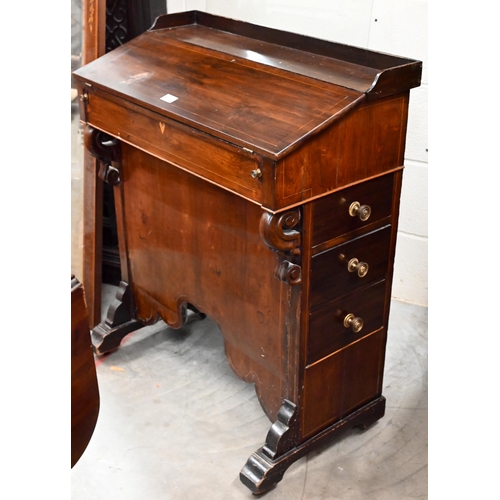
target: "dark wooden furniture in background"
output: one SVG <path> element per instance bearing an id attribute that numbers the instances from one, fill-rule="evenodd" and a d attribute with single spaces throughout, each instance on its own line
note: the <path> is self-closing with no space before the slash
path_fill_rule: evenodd
<path id="1" fill-rule="evenodd" d="M 105 186 L 100 178 L 95 176 L 97 166 L 96 159 L 84 150 L 84 206 L 83 229 L 83 282 L 85 287 L 88 307 L 89 325 L 91 329 L 101 321 L 101 288 L 103 282 L 115 283 L 121 279 L 119 255 L 116 242 L 116 220 L 113 207 L 114 203 L 112 190 Z M 83 0 L 83 37 L 82 64 L 87 64 L 131 39 L 149 28 L 158 15 L 166 13 L 166 2 L 162 0 Z"/>
<path id="2" fill-rule="evenodd" d="M 72 276 L 71 285 L 71 468 L 76 464 L 87 447 L 96 426 L 99 410 L 100 401 L 94 355 L 88 323 L 88 317 L 83 287 L 79 281 Z"/>
<path id="3" fill-rule="evenodd" d="M 95 175 L 98 165 L 97 159 L 91 155 L 88 150 L 84 148 L 83 157 L 83 189 L 84 193 L 83 206 L 83 261 L 82 265 L 83 271 L 82 281 L 85 288 L 89 326 L 93 327 L 101 321 L 102 258 L 103 208 L 103 181 Z M 106 17 L 106 0 L 83 0 L 83 39 L 82 64 L 86 65 L 105 53 Z"/>
<path id="4" fill-rule="evenodd" d="M 151 27 L 158 16 L 166 13 L 166 0 L 106 0 L 106 44 L 105 51 L 109 52 L 131 40 Z M 116 218 L 114 204 L 113 188 L 106 182 L 103 186 L 102 215 L 102 282 L 117 285 L 121 280 L 121 275 Z"/>
<path id="5" fill-rule="evenodd" d="M 258 397 L 272 425 L 263 447 L 253 454 L 241 471 L 241 480 L 256 494 L 276 485 L 292 462 L 353 426 L 366 427 L 384 415 L 382 383 L 410 89 L 420 85 L 421 62 L 270 29 L 194 11 L 160 17 L 153 28 L 76 72 L 87 148 L 99 161 L 99 177 L 114 187 L 122 281 L 106 320 L 93 330 L 95 349 L 100 353 L 116 348 L 125 334 L 161 318 L 173 328 L 183 325 L 189 308 L 210 315 L 220 326 L 229 364 L 239 377 L 255 384 Z"/>

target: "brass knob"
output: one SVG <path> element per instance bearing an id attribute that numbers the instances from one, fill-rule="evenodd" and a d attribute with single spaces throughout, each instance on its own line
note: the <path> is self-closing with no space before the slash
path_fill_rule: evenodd
<path id="1" fill-rule="evenodd" d="M 367 221 L 371 214 L 371 207 L 367 205 L 362 205 L 357 201 L 356 201 L 352 203 L 351 204 L 349 208 L 349 215 L 353 217 L 357 216 L 362 222 Z"/>
<path id="2" fill-rule="evenodd" d="M 355 317 L 354 314 L 350 313 L 349 314 L 345 316 L 343 323 L 345 328 L 351 328 L 354 333 L 356 333 L 360 332 L 363 327 L 364 323 L 362 319 L 358 317 Z"/>
<path id="3" fill-rule="evenodd" d="M 251 176 L 255 179 L 262 177 L 262 171 L 258 168 L 251 171 Z"/>
<path id="4" fill-rule="evenodd" d="M 365 262 L 359 262 L 358 258 L 353 258 L 348 262 L 347 267 L 347 268 L 349 272 L 353 272 L 357 271 L 357 273 L 358 277 L 362 278 L 367 275 L 369 268 L 368 264 Z"/>
<path id="5" fill-rule="evenodd" d="M 88 100 L 88 94 L 87 92 L 83 92 L 80 96 L 80 101 L 85 102 L 89 101 Z"/>

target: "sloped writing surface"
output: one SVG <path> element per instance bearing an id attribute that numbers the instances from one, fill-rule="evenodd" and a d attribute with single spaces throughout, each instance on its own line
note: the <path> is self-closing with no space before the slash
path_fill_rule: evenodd
<path id="1" fill-rule="evenodd" d="M 163 31 L 150 31 L 109 53 L 78 71 L 76 75 L 92 85 L 232 142 L 263 153 L 278 154 L 312 131 L 322 126 L 361 97 L 359 92 L 284 71 L 270 71 L 267 66 L 164 36 Z"/>

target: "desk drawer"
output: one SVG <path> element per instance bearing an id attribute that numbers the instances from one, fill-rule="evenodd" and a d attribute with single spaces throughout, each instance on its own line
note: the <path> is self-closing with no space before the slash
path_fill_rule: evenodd
<path id="1" fill-rule="evenodd" d="M 311 313 L 309 321 L 309 329 L 307 347 L 307 364 L 311 364 L 353 342 L 382 327 L 383 321 L 386 286 L 386 280 L 377 283 L 352 294 L 341 298 L 328 304 L 323 308 Z M 353 322 L 350 326 L 346 326 L 348 315 L 352 315 Z M 362 326 L 359 330 L 354 326 L 361 327 L 357 318 L 361 318 Z"/>
<path id="2" fill-rule="evenodd" d="M 348 188 L 316 200 L 313 204 L 313 214 L 312 247 L 318 245 L 334 238 L 370 224 L 390 215 L 392 205 L 394 174 L 389 174 Z M 350 215 L 350 208 L 356 201 L 363 209 L 356 215 Z M 370 215 L 365 219 L 368 210 L 363 207 L 370 207 Z M 351 213 L 355 213 L 354 205 Z M 360 215 L 361 211 L 364 216 Z"/>
<path id="3" fill-rule="evenodd" d="M 351 412 L 379 396 L 381 391 L 385 346 L 386 337 L 385 329 L 380 329 L 371 334 L 318 362 L 306 368 L 304 382 L 303 436 L 305 437 L 339 420 Z"/>
<path id="4" fill-rule="evenodd" d="M 313 257 L 311 263 L 311 269 L 310 308 L 314 310 L 341 295 L 349 294 L 357 289 L 385 278 L 388 267 L 389 251 L 392 226 L 388 225 L 380 229 L 334 247 Z"/>
<path id="5" fill-rule="evenodd" d="M 126 101 L 116 102 L 114 97 L 95 90 L 88 93 L 88 103 L 86 109 L 86 119 L 89 124 L 159 158 L 206 179 L 224 188 L 237 193 L 257 203 L 261 203 L 262 193 L 262 182 L 252 177 L 252 171 L 260 167 L 259 158 L 234 146 L 191 128 L 185 125 Z"/>

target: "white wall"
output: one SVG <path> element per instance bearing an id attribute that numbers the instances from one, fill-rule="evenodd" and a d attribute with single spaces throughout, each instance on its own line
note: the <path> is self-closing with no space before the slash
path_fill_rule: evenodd
<path id="1" fill-rule="evenodd" d="M 428 87 L 427 64 L 427 0 L 317 0 L 311 3 L 300 0 L 167 0 L 168 13 L 196 9 L 227 17 L 334 41 L 417 59 L 423 61 L 422 86 L 411 91 L 408 130 L 403 187 L 393 289 L 393 297 L 402 301 L 427 306 L 428 281 L 427 276 L 427 252 L 428 246 L 427 201 L 428 157 L 427 148 L 427 105 Z"/>

